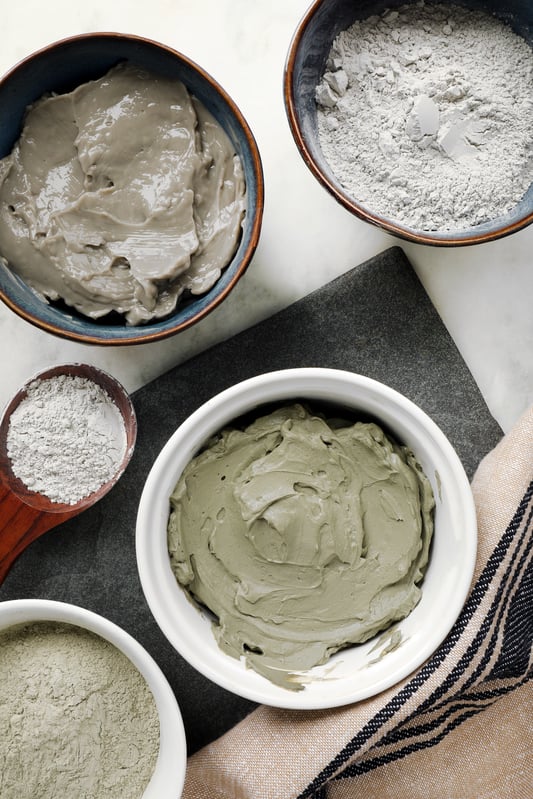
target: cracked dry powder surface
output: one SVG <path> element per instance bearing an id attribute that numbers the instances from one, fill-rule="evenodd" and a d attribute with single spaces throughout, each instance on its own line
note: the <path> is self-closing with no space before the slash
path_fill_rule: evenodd
<path id="1" fill-rule="evenodd" d="M 35 622 L 10 628 L 0 633 L 0 797 L 6 799 L 141 799 L 155 766 L 159 747 L 159 722 L 155 702 L 144 678 L 126 656 L 110 643 L 86 630 L 71 625 L 49 622 Z"/>
<path id="2" fill-rule="evenodd" d="M 513 32 L 511 28 L 489 14 L 450 5 L 415 2 L 357 22 L 338 35 L 332 47 L 325 72 L 316 92 L 320 144 L 324 155 L 346 192 L 368 209 L 416 229 L 433 231 L 462 230 L 498 217 L 513 209 L 527 191 L 533 178 L 533 141 L 531 123 L 533 112 L 533 52 L 525 40 Z"/>

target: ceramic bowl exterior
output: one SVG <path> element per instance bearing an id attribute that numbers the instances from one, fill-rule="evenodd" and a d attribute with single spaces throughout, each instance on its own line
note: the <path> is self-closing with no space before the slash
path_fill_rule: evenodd
<path id="1" fill-rule="evenodd" d="M 171 688 L 159 667 L 145 649 L 130 635 L 117 625 L 102 616 L 78 606 L 57 601 L 40 599 L 22 599 L 0 602 L 0 631 L 12 626 L 42 621 L 49 621 L 70 624 L 86 629 L 102 637 L 119 649 L 134 665 L 145 679 L 153 695 L 158 710 L 160 726 L 160 750 L 153 775 L 143 795 L 143 799 L 179 799 L 183 789 L 186 766 L 186 741 L 181 713 Z"/>
<path id="2" fill-rule="evenodd" d="M 146 343 L 168 337 L 188 328 L 206 316 L 226 298 L 248 267 L 258 243 L 262 221 L 264 189 L 261 159 L 254 137 L 242 113 L 227 93 L 208 73 L 184 55 L 162 44 L 137 36 L 115 33 L 92 33 L 69 38 L 50 45 L 24 59 L 0 80 L 0 105 L 2 112 L 0 123 L 0 158 L 8 155 L 19 135 L 25 111 L 28 105 L 52 90 L 58 93 L 70 91 L 78 85 L 101 76 L 120 61 L 127 59 L 144 68 L 181 80 L 214 116 L 225 130 L 242 161 L 247 190 L 246 211 L 240 243 L 235 254 L 217 282 L 207 293 L 178 304 L 175 312 L 166 318 L 135 327 L 124 324 L 106 324 L 44 302 L 0 260 L 0 298 L 19 316 L 50 333 L 83 343 L 101 345 L 126 345 Z"/>
<path id="3" fill-rule="evenodd" d="M 137 562 L 143 590 L 155 619 L 173 647 L 201 673 L 224 688 L 253 701 L 292 709 L 315 709 L 343 705 L 373 696 L 403 679 L 423 663 L 442 642 L 454 624 L 468 594 L 476 559 L 477 533 L 475 509 L 469 483 L 456 452 L 436 424 L 417 406 L 394 390 L 374 380 L 345 371 L 317 368 L 280 370 L 246 380 L 213 397 L 182 423 L 161 451 L 148 476 L 139 505 L 136 536 Z M 422 585 L 422 597 L 416 608 L 398 626 L 402 642 L 398 648 L 380 656 L 385 644 L 376 646 L 376 639 L 339 651 L 323 666 L 317 666 L 302 675 L 303 690 L 293 691 L 277 686 L 245 666 L 244 662 L 223 653 L 215 642 L 209 615 L 192 603 L 173 575 L 167 548 L 167 528 L 170 495 L 186 464 L 212 435 L 246 412 L 261 412 L 261 406 L 296 400 L 330 403 L 373 418 L 413 450 L 432 485 L 436 500 L 435 527 L 430 563 Z"/>
<path id="4" fill-rule="evenodd" d="M 519 204 L 506 215 L 465 230 L 446 232 L 427 232 L 408 227 L 373 211 L 345 192 L 321 151 L 318 136 L 315 90 L 325 70 L 325 65 L 333 42 L 338 33 L 346 29 L 354 22 L 406 4 L 408 0 L 321 0 L 315 0 L 297 27 L 290 45 L 284 72 L 284 100 L 290 128 L 297 147 L 305 163 L 316 178 L 337 201 L 356 216 L 401 238 L 425 245 L 455 246 L 477 244 L 501 238 L 521 229 L 533 222 L 533 183 Z M 528 0 L 509 0 L 505 4 L 499 0 L 465 0 L 460 4 L 472 9 L 483 10 L 498 16 L 533 47 L 533 4 Z"/>

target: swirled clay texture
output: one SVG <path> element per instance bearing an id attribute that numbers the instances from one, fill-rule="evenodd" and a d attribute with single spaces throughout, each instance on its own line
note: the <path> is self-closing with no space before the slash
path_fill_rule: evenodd
<path id="1" fill-rule="evenodd" d="M 215 616 L 214 631 L 220 648 L 237 658 L 244 654 L 248 665 L 275 683 L 294 689 L 301 687 L 294 673 L 323 663 L 339 649 L 365 640 L 409 614 L 419 600 L 432 537 L 434 497 L 430 485 L 410 450 L 393 442 L 376 423 L 335 423 L 295 405 L 274 410 L 243 429 L 226 429 L 187 465 L 173 492 L 168 529 L 168 543 L 172 568 L 180 584 Z"/>
<path id="2" fill-rule="evenodd" d="M 178 81 L 150 74 L 131 64 L 123 62 L 100 79 L 81 85 L 70 93 L 45 97 L 28 109 L 21 135 L 11 154 L 0 162 L 0 252 L 14 271 L 43 298 L 63 301 L 94 320 L 115 310 L 133 325 L 169 315 L 185 290 L 198 295 L 210 289 L 232 257 L 239 241 L 245 208 L 245 186 L 242 165 L 227 135 L 205 107 Z"/>

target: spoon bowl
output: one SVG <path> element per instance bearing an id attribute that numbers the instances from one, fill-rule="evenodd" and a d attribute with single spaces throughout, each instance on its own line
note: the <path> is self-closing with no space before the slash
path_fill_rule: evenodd
<path id="1" fill-rule="evenodd" d="M 136 415 L 131 401 L 125 389 L 116 379 L 94 366 L 83 364 L 71 364 L 52 367 L 39 373 L 26 382 L 7 405 L 0 423 L 0 585 L 4 579 L 15 560 L 28 545 L 45 532 L 72 518 L 93 505 L 111 490 L 127 467 L 133 453 L 137 431 Z M 43 494 L 30 489 L 14 474 L 7 450 L 7 440 L 11 416 L 26 397 L 29 385 L 35 381 L 60 376 L 64 375 L 88 379 L 105 390 L 120 412 L 124 423 L 126 434 L 126 447 L 121 463 L 112 477 L 92 493 L 84 497 L 74 504 L 69 504 L 53 501 Z"/>

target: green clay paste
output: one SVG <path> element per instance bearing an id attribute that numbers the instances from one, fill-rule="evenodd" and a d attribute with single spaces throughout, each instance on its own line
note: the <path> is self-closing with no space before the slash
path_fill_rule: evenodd
<path id="1" fill-rule="evenodd" d="M 168 541 L 172 570 L 191 598 L 210 609 L 215 616 L 214 631 L 220 649 L 237 658 L 244 655 L 247 665 L 277 684 L 290 689 L 302 688 L 294 674 L 322 663 L 341 648 L 364 641 L 408 615 L 421 598 L 420 585 L 427 565 L 432 534 L 434 499 L 430 484 L 410 449 L 393 442 L 377 424 L 332 422 L 310 413 L 300 405 L 292 405 L 257 419 L 244 429 L 227 429 L 215 437 L 186 467 L 171 496 Z"/>

